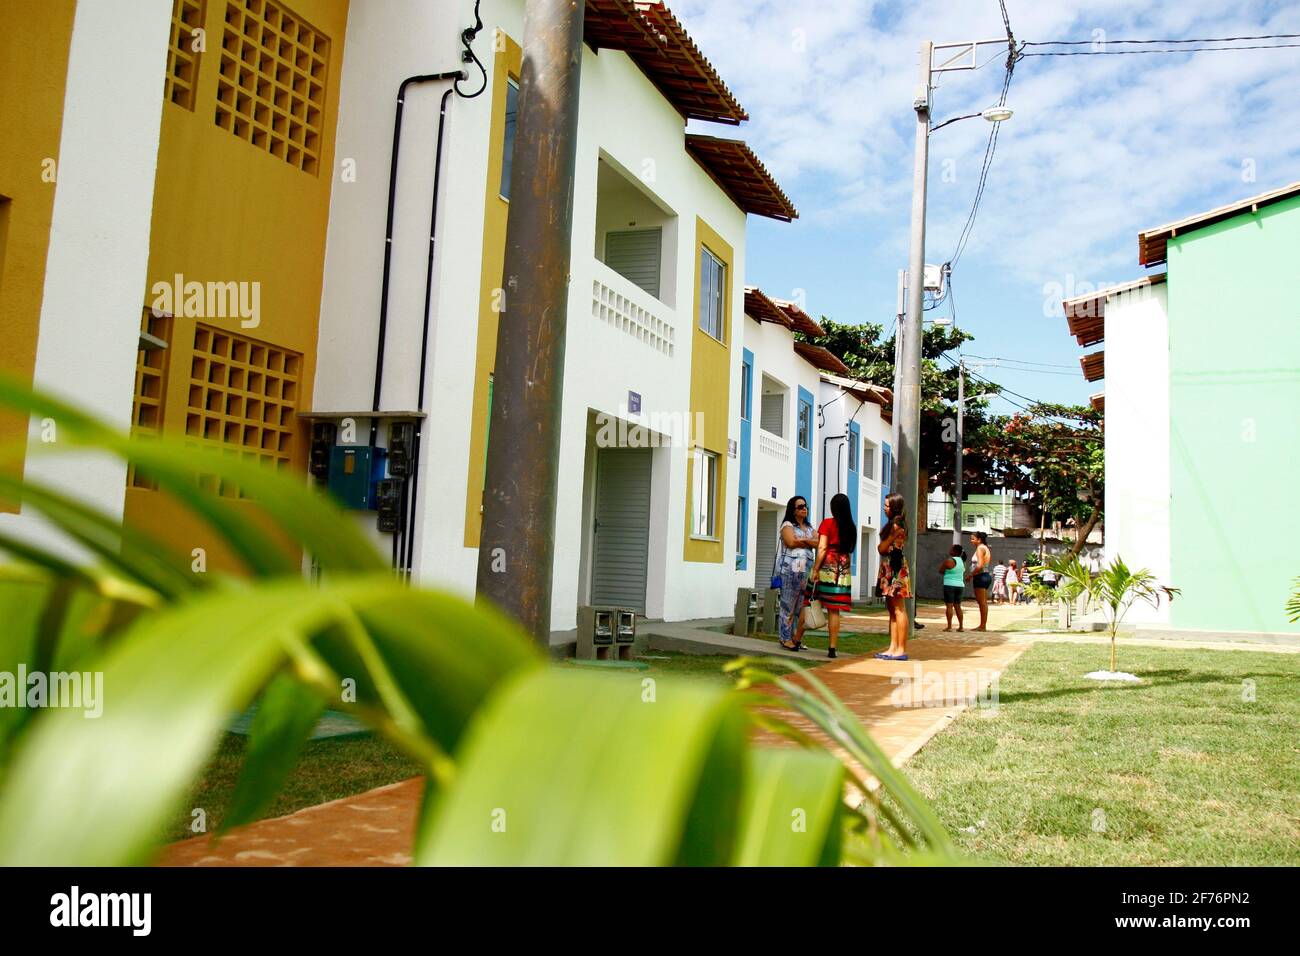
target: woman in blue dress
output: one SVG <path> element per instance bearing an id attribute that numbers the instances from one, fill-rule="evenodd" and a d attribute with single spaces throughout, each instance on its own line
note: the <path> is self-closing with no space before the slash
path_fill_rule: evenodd
<path id="1" fill-rule="evenodd" d="M 804 587 L 816 555 L 818 531 L 809 521 L 809 511 L 806 499 L 796 495 L 789 500 L 780 530 L 780 538 L 775 573 L 781 579 L 779 627 L 781 645 L 789 650 L 802 650 L 802 641 L 795 641 L 795 634 L 804 606 Z"/>

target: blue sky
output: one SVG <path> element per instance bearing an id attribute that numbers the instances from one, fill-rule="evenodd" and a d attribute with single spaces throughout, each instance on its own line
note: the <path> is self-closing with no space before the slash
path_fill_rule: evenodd
<path id="1" fill-rule="evenodd" d="M 1300 127 L 1296 105 L 1300 49 L 1183 55 L 1032 57 L 1018 62 L 1008 97 L 1016 116 L 1004 124 L 973 234 L 953 276 L 958 325 L 975 334 L 969 353 L 1042 364 L 1038 372 L 988 365 L 980 373 L 1030 397 L 1080 403 L 1105 384 L 1084 382 L 1058 303 L 1062 295 L 1138 277 L 1137 232 L 1300 179 Z M 893 322 L 897 270 L 906 264 L 912 182 L 913 102 L 920 42 L 995 38 L 1004 32 L 997 0 L 918 0 L 910 3 L 834 0 L 809 5 L 769 0 L 678 0 L 669 4 L 752 117 L 739 128 L 692 122 L 691 129 L 748 141 L 798 206 L 801 216 L 793 225 L 750 216 L 746 279 L 778 297 L 805 296 L 809 312 L 848 322 Z M 1188 2 L 1136 5 L 1130 0 L 1006 0 L 1017 40 L 1098 40 L 1300 34 L 1300 5 L 1277 2 Z M 927 262 L 949 259 L 972 202 L 990 127 L 977 117 L 934 132 L 931 138 Z M 980 70 L 942 74 L 934 98 L 934 121 L 977 111 L 997 100 L 1005 58 L 990 52 Z M 1000 400 L 993 411 L 1013 410 Z"/>

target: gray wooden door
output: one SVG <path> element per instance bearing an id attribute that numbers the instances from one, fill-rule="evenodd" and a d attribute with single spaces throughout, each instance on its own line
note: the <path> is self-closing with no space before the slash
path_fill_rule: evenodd
<path id="1" fill-rule="evenodd" d="M 766 589 L 773 574 L 773 565 L 777 549 L 779 514 L 776 510 L 760 508 L 757 513 L 755 548 L 755 588 Z"/>
<path id="2" fill-rule="evenodd" d="M 598 450 L 597 461 L 594 538 L 593 542 L 592 603 L 635 609 L 638 614 L 645 614 L 649 534 L 651 477 L 651 449 L 602 448 Z"/>
<path id="3" fill-rule="evenodd" d="M 662 228 L 656 227 L 647 229 L 611 231 L 606 234 L 605 255 L 605 264 L 656 298 L 660 296 Z"/>

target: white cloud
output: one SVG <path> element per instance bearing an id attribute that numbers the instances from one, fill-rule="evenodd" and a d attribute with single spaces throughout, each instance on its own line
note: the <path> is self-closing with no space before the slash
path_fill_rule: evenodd
<path id="1" fill-rule="evenodd" d="M 1071 273 L 1088 281 L 1121 279 L 1138 274 L 1136 232 L 1205 208 L 1300 179 L 1300 124 L 1292 120 L 1300 49 L 1194 55 L 1027 57 L 1016 68 L 1009 99 L 1017 114 L 1003 129 L 980 216 L 962 264 L 998 270 L 1033 288 Z M 1003 29 L 996 0 L 924 0 L 908 4 L 831 0 L 813 7 L 760 0 L 678 0 L 674 9 L 752 117 L 740 130 L 798 204 L 807 229 L 866 227 L 879 252 L 894 259 L 905 244 L 910 205 L 917 50 L 922 39 L 953 40 L 997 37 Z M 1101 29 L 1108 40 L 1300 32 L 1300 7 L 1251 0 L 1231 5 L 1188 3 L 1135 6 L 1128 0 L 1047 3 L 1007 0 L 1012 26 L 1019 40 L 1088 39 Z M 931 139 L 930 259 L 948 256 L 971 204 L 989 127 L 972 119 L 941 130 Z M 980 71 L 943 74 L 935 98 L 935 121 L 988 106 L 1001 88 L 1002 63 L 996 58 Z M 956 183 L 940 180 L 945 158 L 955 163 Z M 1243 182 L 1243 162 L 1254 161 L 1256 182 Z"/>

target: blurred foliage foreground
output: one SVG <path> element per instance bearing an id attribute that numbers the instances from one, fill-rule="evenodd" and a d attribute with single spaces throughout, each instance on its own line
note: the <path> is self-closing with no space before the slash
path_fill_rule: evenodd
<path id="1" fill-rule="evenodd" d="M 412 852 L 415 863 L 438 865 L 799 865 L 944 863 L 955 859 L 952 843 L 930 808 L 840 701 L 809 672 L 789 676 L 784 661 L 741 659 L 729 663 L 736 687 L 669 678 L 648 682 L 553 665 L 511 621 L 487 607 L 399 581 L 350 517 L 295 476 L 177 442 L 133 439 L 60 402 L 0 380 L 0 403 L 39 419 L 56 440 L 31 445 L 30 456 L 97 453 L 118 456 L 203 520 L 249 571 L 244 577 L 197 572 L 162 546 L 73 496 L 0 470 L 0 493 L 58 531 L 34 540 L 0 521 L 0 615 L 0 675 L 72 673 L 103 675 L 98 717 L 76 707 L 0 706 L 0 865 L 118 865 L 148 863 L 233 716 L 257 701 L 257 715 L 222 829 L 257 819 L 281 788 L 324 708 L 350 712 L 415 760 L 428 780 Z M 838 757 L 785 722 L 789 708 L 804 714 L 835 741 Z M 754 723 L 781 730 L 800 746 L 760 747 L 749 741 Z M 235 502 L 208 491 L 213 475 L 242 489 Z M 304 579 L 299 547 L 324 571 L 319 584 Z"/>

